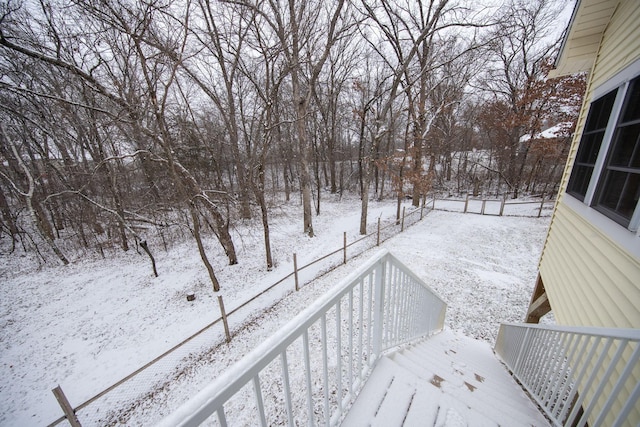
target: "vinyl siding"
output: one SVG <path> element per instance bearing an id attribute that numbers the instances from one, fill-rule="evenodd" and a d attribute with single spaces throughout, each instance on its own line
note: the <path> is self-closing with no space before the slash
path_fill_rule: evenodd
<path id="1" fill-rule="evenodd" d="M 595 91 L 640 57 L 640 1 L 636 0 L 621 1 L 603 35 L 602 44 L 595 60 L 566 168 L 562 180 L 560 193 L 540 262 L 540 274 L 558 324 L 626 328 L 640 328 L 640 258 L 635 249 L 632 254 L 628 246 L 619 245 L 614 237 L 605 232 L 606 227 L 591 222 L 583 213 L 591 208 L 574 209 L 575 204 L 565 192 L 587 113 Z M 640 380 L 640 366 L 636 366 L 613 408 L 618 410 Z M 634 408 L 629 416 L 625 425 L 636 426 L 640 420 L 640 408 Z M 630 231 L 621 228 L 618 233 L 626 233 L 634 239 L 631 244 L 640 246 L 640 239 Z M 605 386 L 605 395 L 611 390 L 612 384 Z M 606 418 L 605 425 L 611 425 L 614 420 Z M 600 378 L 604 372 L 600 370 L 596 373 Z M 629 354 L 625 353 L 623 359 L 628 360 Z M 602 215 L 602 221 L 609 221 Z"/>
<path id="2" fill-rule="evenodd" d="M 553 226 L 548 238 L 540 269 L 540 273 L 557 320 L 559 324 L 627 328 L 640 328 L 640 263 L 611 242 L 605 235 L 561 201 L 557 207 Z"/>
<path id="3" fill-rule="evenodd" d="M 557 320 L 560 324 L 574 325 L 640 328 L 640 260 L 620 247 L 608 236 L 564 203 L 565 198 L 570 197 L 564 193 L 594 90 L 640 57 L 640 3 L 636 0 L 627 0 L 619 4 L 603 36 L 602 45 L 597 56 L 569 157 L 568 165 L 563 176 L 561 196 L 558 201 L 540 263 L 540 272 Z"/>
<path id="4" fill-rule="evenodd" d="M 640 26 L 638 24 L 640 17 L 640 3 L 636 0 L 628 0 L 621 3 L 615 13 L 610 24 L 604 34 L 601 49 L 597 58 L 593 74 L 593 85 L 595 89 L 615 74 L 640 56 L 638 43 L 640 39 Z"/>

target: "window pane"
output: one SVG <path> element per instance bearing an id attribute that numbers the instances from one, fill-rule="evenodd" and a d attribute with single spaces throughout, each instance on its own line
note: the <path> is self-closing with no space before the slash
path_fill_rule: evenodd
<path id="1" fill-rule="evenodd" d="M 630 221 L 632 216 L 640 198 L 640 174 L 636 174 L 630 173 L 628 178 L 627 185 L 622 195 L 618 209 L 618 212 Z"/>
<path id="2" fill-rule="evenodd" d="M 576 160 L 577 162 L 582 163 L 595 164 L 604 135 L 604 130 L 599 132 L 593 133 L 588 135 L 584 135 L 580 143 L 580 146 Z"/>
<path id="3" fill-rule="evenodd" d="M 616 124 L 612 140 L 609 146 L 607 156 L 597 188 L 595 208 L 618 223 L 627 227 L 638 205 L 640 194 L 640 77 L 636 77 L 628 86 L 621 112 Z"/>
<path id="4" fill-rule="evenodd" d="M 623 122 L 626 122 L 640 119 L 640 78 L 637 78 L 631 82 L 629 90 L 627 97 L 625 111 L 623 118 Z"/>
<path id="5" fill-rule="evenodd" d="M 606 179 L 602 192 L 602 196 L 600 200 L 600 205 L 608 208 L 614 211 L 616 210 L 620 196 L 623 190 L 628 174 L 624 172 L 614 171 L 608 171 Z"/>
<path id="6" fill-rule="evenodd" d="M 624 167 L 629 166 L 636 167 L 640 167 L 638 156 L 639 155 L 633 156 L 635 150 L 638 145 L 638 140 L 640 133 L 640 124 L 630 126 L 626 126 L 618 129 L 618 132 L 616 133 L 614 146 L 609 163 L 613 166 L 620 166 Z"/>
<path id="7" fill-rule="evenodd" d="M 629 221 L 631 218 L 639 200 L 640 192 L 640 174 L 615 171 L 609 171 L 603 190 L 603 196 L 600 202 L 600 206 L 604 206 Z"/>
<path id="8" fill-rule="evenodd" d="M 583 200 L 587 190 L 593 170 L 593 166 L 575 165 L 574 166 L 568 187 L 568 192 L 573 195 L 577 197 L 579 200 Z"/>
<path id="9" fill-rule="evenodd" d="M 614 90 L 605 95 L 594 102 L 591 105 L 585 127 L 585 132 L 589 132 L 598 129 L 602 129 L 606 128 L 613 104 L 616 96 L 617 90 Z"/>
<path id="10" fill-rule="evenodd" d="M 591 104 L 583 133 L 580 142 L 576 156 L 575 162 L 567 188 L 567 192 L 584 201 L 584 199 L 600 149 L 614 101 L 617 93 L 617 88 L 595 101 Z"/>
<path id="11" fill-rule="evenodd" d="M 640 169 L 640 141 L 636 139 L 636 144 L 635 146 L 634 153 L 631 160 L 630 167 Z M 640 139 L 640 135 L 638 135 L 639 140 Z"/>

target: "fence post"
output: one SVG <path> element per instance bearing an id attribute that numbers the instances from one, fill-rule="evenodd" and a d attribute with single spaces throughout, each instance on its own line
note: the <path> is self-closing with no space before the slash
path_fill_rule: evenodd
<path id="1" fill-rule="evenodd" d="M 423 218 L 423 216 L 424 206 L 425 204 L 424 203 L 421 205 L 420 216 L 420 222 Z"/>
<path id="2" fill-rule="evenodd" d="M 462 213 L 467 213 L 469 197 L 469 193 L 467 193 L 466 196 L 464 208 L 464 212 Z"/>
<path id="3" fill-rule="evenodd" d="M 544 191 L 542 194 L 542 199 L 540 205 L 538 214 L 538 218 L 542 217 L 541 216 L 542 211 L 544 203 L 545 195 Z"/>
<path id="4" fill-rule="evenodd" d="M 53 393 L 61 407 L 69 423 L 73 427 L 82 427 L 73 409 L 68 400 L 64 394 L 60 386 L 59 385 L 52 390 Z"/>
<path id="5" fill-rule="evenodd" d="M 506 201 L 506 195 L 505 193 L 501 202 L 500 211 L 499 216 L 503 216 L 503 213 Z"/>
<path id="6" fill-rule="evenodd" d="M 343 263 L 346 264 L 347 262 L 347 233 L 345 232 L 343 232 Z"/>
<path id="7" fill-rule="evenodd" d="M 405 231 L 404 230 L 405 213 L 405 211 L 406 207 L 403 207 L 401 223 L 401 232 Z"/>
<path id="8" fill-rule="evenodd" d="M 298 269 L 297 268 L 297 257 L 295 252 L 293 255 L 294 272 L 295 286 L 295 290 L 298 291 L 299 289 Z"/>
<path id="9" fill-rule="evenodd" d="M 228 344 L 231 340 L 231 338 L 228 325 L 227 317 L 222 298 L 219 294 L 218 299 L 219 307 L 221 312 L 224 328 L 225 329 L 226 341 Z"/>
<path id="10" fill-rule="evenodd" d="M 379 246 L 380 244 L 380 227 L 381 221 L 380 217 L 378 217 L 377 226 L 377 241 L 376 246 Z"/>
<path id="11" fill-rule="evenodd" d="M 485 211 L 486 200 L 484 199 L 482 200 L 481 215 L 484 215 Z"/>
<path id="12" fill-rule="evenodd" d="M 436 196 L 434 192 L 433 196 L 432 205 L 432 210 L 436 210 L 435 209 Z"/>

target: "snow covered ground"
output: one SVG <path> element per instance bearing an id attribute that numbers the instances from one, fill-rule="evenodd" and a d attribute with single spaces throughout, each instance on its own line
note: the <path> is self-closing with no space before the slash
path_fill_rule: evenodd
<path id="1" fill-rule="evenodd" d="M 154 246 L 160 277 L 153 278 L 146 258 L 133 251 L 107 259 L 78 259 L 67 267 L 48 265 L 39 268 L 28 258 L 2 256 L 0 298 L 0 425 L 46 425 L 62 415 L 51 391 L 59 383 L 73 406 L 84 402 L 219 317 L 218 303 L 192 241 L 162 251 Z M 536 267 L 550 218 L 500 217 L 434 211 L 403 233 L 382 243 L 437 291 L 448 304 L 447 324 L 450 329 L 493 343 L 500 322 L 522 321 L 536 276 Z M 222 325 L 213 326 L 181 349 L 77 412 L 83 425 L 115 424 L 148 425 L 166 415 L 314 300 L 370 255 L 371 250 L 294 292 L 292 279 L 284 282 L 229 318 L 234 340 L 225 345 Z M 226 266 L 225 257 L 212 239 L 208 242 L 228 312 L 292 271 L 292 253 L 298 253 L 298 266 L 341 247 L 344 231 L 350 243 L 358 237 L 359 201 L 326 197 L 321 215 L 314 218 L 315 239 L 302 236 L 300 207 L 295 203 L 286 204 L 272 218 L 271 228 L 276 266 L 270 273 L 264 266 L 261 227 L 245 224 L 235 226 L 234 235 L 241 262 L 236 266 Z M 370 230 L 378 217 L 390 222 L 395 214 L 395 202 L 370 202 Z M 306 270 L 303 279 L 326 268 L 328 261 Z M 186 302 L 186 293 L 196 293 L 196 301 Z"/>

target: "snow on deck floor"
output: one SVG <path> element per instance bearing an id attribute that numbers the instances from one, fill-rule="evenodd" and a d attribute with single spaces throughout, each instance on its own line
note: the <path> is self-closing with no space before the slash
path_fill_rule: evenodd
<path id="1" fill-rule="evenodd" d="M 467 426 L 548 426 L 549 424 L 495 356 L 489 344 L 449 331 L 445 331 L 432 337 L 383 356 L 374 369 L 356 401 L 342 423 L 343 427 L 360 426 L 444 426 L 448 427 Z"/>

